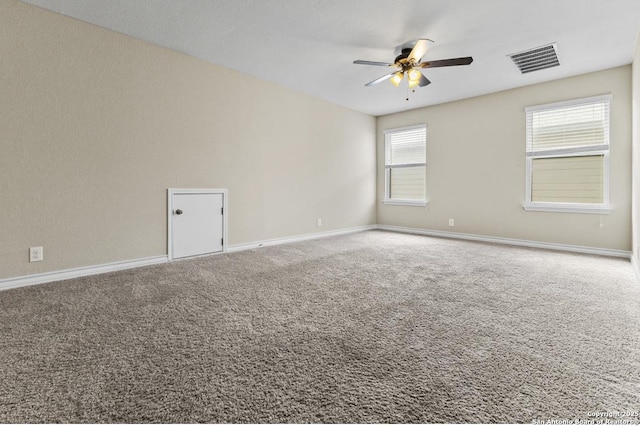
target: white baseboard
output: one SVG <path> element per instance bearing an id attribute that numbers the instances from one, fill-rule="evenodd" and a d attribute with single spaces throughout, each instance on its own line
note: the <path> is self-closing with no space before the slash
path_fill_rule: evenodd
<path id="1" fill-rule="evenodd" d="M 360 232 L 377 229 L 378 225 L 367 225 L 363 226 L 323 232 L 299 235 L 300 236 L 287 237 L 253 242 L 228 246 L 226 252 L 234 252 L 258 248 L 261 247 L 278 245 L 315 239 Z"/>
<path id="2" fill-rule="evenodd" d="M 525 240 L 469 234 L 453 232 L 404 227 L 387 225 L 378 225 L 377 229 L 389 231 L 414 234 L 439 237 L 476 241 L 501 244 L 562 251 L 590 254 L 631 259 L 631 252 L 623 250 L 610 249 L 581 246 Z"/>
<path id="3" fill-rule="evenodd" d="M 636 283 L 640 284 L 640 271 L 639 267 L 638 262 L 635 257 L 631 253 L 630 260 L 631 258 L 631 263 L 635 274 L 636 282 Z"/>
<path id="4" fill-rule="evenodd" d="M 168 256 L 159 256 L 127 261 L 62 270 L 5 279 L 0 279 L 0 291 L 9 289 L 69 279 L 146 266 L 164 263 L 169 261 Z M 242 244 L 231 246 L 227 246 L 226 253 L 251 249 L 259 247 L 276 245 L 346 234 L 376 229 L 377 225 L 368 225 L 357 227 L 302 235 L 298 236 L 274 239 Z M 174 259 L 177 261 L 182 259 Z"/>
<path id="5" fill-rule="evenodd" d="M 106 264 L 75 268 L 64 270 L 4 279 L 0 279 L 0 290 L 2 290 L 33 285 L 99 274 L 152 265 L 164 263 L 168 261 L 167 256 L 158 256 L 134 260 L 115 262 Z"/>
<path id="6" fill-rule="evenodd" d="M 261 247 L 278 245 L 315 239 L 348 234 L 377 229 L 387 231 L 485 242 L 581 253 L 624 258 L 630 259 L 636 275 L 636 281 L 640 283 L 640 270 L 638 264 L 628 251 L 579 246 L 524 240 L 442 231 L 386 225 L 367 225 L 356 227 L 301 235 L 227 246 L 226 253 L 242 251 Z M 0 291 L 9 289 L 105 273 L 164 263 L 169 261 L 167 255 L 134 260 L 117 262 L 106 264 L 69 269 L 5 279 L 0 279 Z"/>

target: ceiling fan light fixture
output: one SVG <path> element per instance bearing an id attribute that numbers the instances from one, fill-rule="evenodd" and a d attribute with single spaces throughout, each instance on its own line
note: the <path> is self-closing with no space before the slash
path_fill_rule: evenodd
<path id="1" fill-rule="evenodd" d="M 399 87 L 406 72 L 407 76 L 407 80 L 409 88 L 423 87 L 432 83 L 422 74 L 422 69 L 429 68 L 447 67 L 472 64 L 473 57 L 463 57 L 440 60 L 436 60 L 420 62 L 428 47 L 433 41 L 426 39 L 420 39 L 413 43 L 413 47 L 403 46 L 401 54 L 397 56 L 393 63 L 375 61 L 357 60 L 353 61 L 354 64 L 370 65 L 388 67 L 394 67 L 399 71 L 391 72 L 364 85 L 369 87 L 389 79 L 393 85 Z"/>
<path id="2" fill-rule="evenodd" d="M 403 71 L 399 71 L 395 73 L 394 73 L 390 80 L 393 85 L 397 87 L 398 87 L 403 79 L 404 73 Z"/>
<path id="3" fill-rule="evenodd" d="M 414 68 L 413 68 L 408 71 L 408 78 L 411 83 L 411 81 L 415 81 L 417 82 L 420 80 L 421 76 L 421 72 L 418 70 Z"/>
<path id="4" fill-rule="evenodd" d="M 422 74 L 418 69 L 412 68 L 411 69 L 407 71 L 408 83 L 409 88 L 414 88 L 418 86 L 422 77 Z"/>

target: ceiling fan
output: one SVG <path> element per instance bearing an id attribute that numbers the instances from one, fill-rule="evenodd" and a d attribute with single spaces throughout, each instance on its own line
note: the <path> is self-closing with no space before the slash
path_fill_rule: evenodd
<path id="1" fill-rule="evenodd" d="M 434 43 L 431 39 L 418 39 L 413 47 L 405 47 L 401 49 L 401 53 L 395 58 L 394 63 L 390 63 L 360 60 L 354 60 L 354 64 L 394 67 L 399 69 L 374 80 L 364 85 L 367 86 L 373 86 L 390 78 L 392 84 L 399 86 L 406 73 L 409 88 L 423 87 L 431 83 L 422 73 L 420 69 L 464 65 L 468 65 L 473 62 L 473 57 L 464 57 L 440 60 L 420 62 L 430 45 Z"/>

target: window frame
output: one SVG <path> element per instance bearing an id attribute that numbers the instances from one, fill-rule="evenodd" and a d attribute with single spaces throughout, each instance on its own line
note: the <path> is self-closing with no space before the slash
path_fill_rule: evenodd
<path id="1" fill-rule="evenodd" d="M 427 124 L 418 124 L 414 125 L 401 127 L 384 130 L 384 166 L 385 174 L 384 195 L 383 204 L 391 205 L 414 206 L 426 206 L 428 202 L 427 200 L 426 187 L 426 154 Z M 390 142 L 389 135 L 418 129 L 424 129 L 425 134 L 425 138 L 424 142 L 425 146 L 425 155 L 424 162 L 416 163 L 406 163 L 391 165 L 387 165 L 387 159 L 388 145 Z M 423 199 L 407 199 L 391 198 L 390 193 L 391 189 L 390 184 L 390 176 L 392 168 L 405 168 L 409 167 L 425 167 L 424 184 L 425 191 Z"/>
<path id="2" fill-rule="evenodd" d="M 525 108 L 525 118 L 526 144 L 525 148 L 526 164 L 526 191 L 523 209 L 527 211 L 557 212 L 599 214 L 609 214 L 611 210 L 610 203 L 610 123 L 612 94 L 602 95 L 528 107 Z M 543 158 L 570 158 L 603 155 L 603 203 L 545 202 L 532 202 L 532 184 L 533 160 Z M 532 137 L 530 113 L 593 103 L 606 102 L 608 118 L 605 124 L 605 144 L 588 146 L 563 148 L 554 148 L 536 151 L 530 150 L 532 143 Z"/>

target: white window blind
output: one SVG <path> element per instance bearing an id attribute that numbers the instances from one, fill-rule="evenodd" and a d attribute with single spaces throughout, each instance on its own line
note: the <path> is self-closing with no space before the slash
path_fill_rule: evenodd
<path id="1" fill-rule="evenodd" d="M 424 202 L 426 197 L 425 183 L 426 163 L 426 125 L 415 126 L 385 131 L 385 176 L 386 180 L 385 191 L 385 201 L 395 201 Z"/>
<path id="2" fill-rule="evenodd" d="M 609 107 L 610 97 L 605 99 L 588 101 L 574 105 L 536 109 L 532 108 L 527 110 L 527 127 L 528 131 L 527 146 L 527 151 L 532 153 L 554 149 L 573 149 L 596 148 L 600 149 L 609 147 Z"/>
<path id="3" fill-rule="evenodd" d="M 526 114 L 527 139 L 526 144 L 527 166 L 527 202 L 524 206 L 558 205 L 608 208 L 608 169 L 610 105 L 611 96 L 596 97 L 527 108 Z"/>

